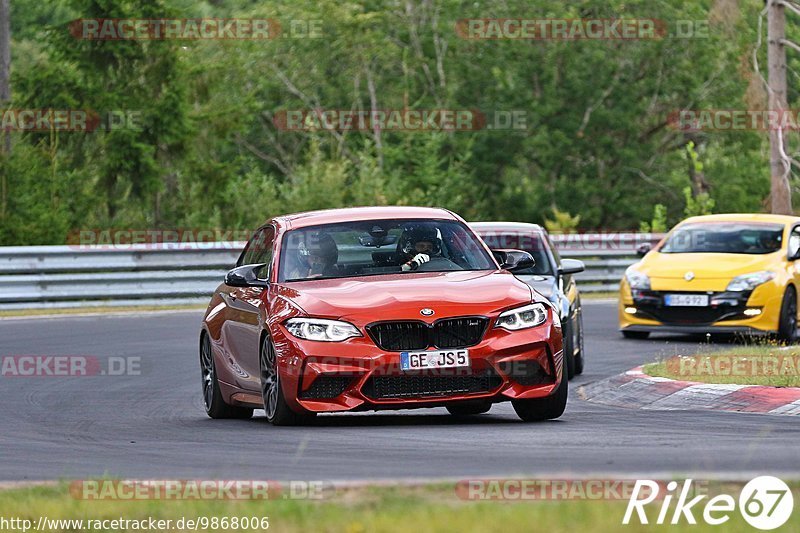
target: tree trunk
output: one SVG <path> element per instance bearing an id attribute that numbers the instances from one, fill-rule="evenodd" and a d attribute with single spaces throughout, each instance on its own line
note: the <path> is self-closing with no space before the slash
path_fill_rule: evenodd
<path id="1" fill-rule="evenodd" d="M 768 21 L 768 73 L 769 95 L 769 112 L 786 113 L 787 104 L 786 91 L 786 55 L 785 48 L 781 41 L 785 36 L 785 8 L 776 1 L 772 0 L 767 13 Z M 779 129 L 769 128 L 770 150 L 771 196 L 771 212 L 775 214 L 792 214 L 792 207 L 791 190 L 789 182 L 789 163 L 785 156 L 785 144 L 784 133 Z"/>

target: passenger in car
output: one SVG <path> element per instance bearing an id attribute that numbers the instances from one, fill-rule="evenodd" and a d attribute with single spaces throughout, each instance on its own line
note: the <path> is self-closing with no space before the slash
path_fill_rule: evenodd
<path id="1" fill-rule="evenodd" d="M 296 279 L 311 279 L 321 277 L 334 277 L 338 275 L 338 270 L 336 263 L 338 260 L 338 248 L 333 238 L 328 233 L 320 233 L 317 239 L 307 243 L 301 243 L 298 248 L 297 269 L 292 273 L 291 278 Z"/>

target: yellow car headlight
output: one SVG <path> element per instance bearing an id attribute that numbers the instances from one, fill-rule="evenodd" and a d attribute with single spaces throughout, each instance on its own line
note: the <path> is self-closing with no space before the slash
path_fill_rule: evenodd
<path id="1" fill-rule="evenodd" d="M 650 284 L 650 280 L 648 276 L 636 270 L 631 267 L 629 267 L 626 271 L 625 275 L 629 285 L 630 285 L 631 289 L 642 290 L 649 290 L 651 286 Z"/>
<path id="2" fill-rule="evenodd" d="M 758 286 L 775 278 L 775 274 L 770 271 L 760 271 L 738 276 L 731 281 L 727 287 L 726 291 L 732 291 L 739 292 L 753 290 Z"/>

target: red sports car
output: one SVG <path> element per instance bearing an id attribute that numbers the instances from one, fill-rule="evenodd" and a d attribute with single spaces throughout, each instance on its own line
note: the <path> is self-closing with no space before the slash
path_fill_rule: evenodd
<path id="1" fill-rule="evenodd" d="M 250 418 L 254 409 L 265 409 L 267 419 L 275 425 L 300 424 L 323 412 L 415 408 L 445 406 L 454 416 L 486 413 L 494 402 L 510 401 L 519 417 L 527 421 L 558 418 L 564 411 L 568 393 L 559 316 L 548 301 L 511 273 L 533 265 L 531 254 L 517 250 L 489 250 L 460 217 L 444 209 L 405 207 L 368 207 L 311 212 L 273 218 L 256 232 L 212 298 L 203 321 L 199 344 L 205 408 L 211 418 Z"/>

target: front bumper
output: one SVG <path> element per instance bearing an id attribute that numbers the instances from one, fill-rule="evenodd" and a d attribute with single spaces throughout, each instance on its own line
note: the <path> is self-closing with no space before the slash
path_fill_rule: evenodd
<path id="1" fill-rule="evenodd" d="M 692 335 L 693 334 L 705 334 L 709 333 L 720 334 L 729 334 L 749 336 L 767 336 L 775 332 L 762 330 L 746 326 L 735 326 L 719 325 L 703 326 L 649 325 L 645 325 L 631 324 L 620 329 L 620 331 L 645 332 L 658 332 L 682 334 Z"/>
<path id="2" fill-rule="evenodd" d="M 768 286 L 758 287 L 753 291 L 742 292 L 666 290 L 631 290 L 623 280 L 620 295 L 618 312 L 621 331 L 653 332 L 664 332 L 690 334 L 721 333 L 752 335 L 768 335 L 776 332 L 779 320 L 780 306 L 780 297 L 776 300 L 773 293 L 781 294 Z M 708 295 L 710 303 L 708 307 L 669 307 L 664 304 L 665 294 L 699 294 Z"/>
<path id="3" fill-rule="evenodd" d="M 562 352 L 560 332 L 549 322 L 535 328 L 514 332 L 498 329 L 489 329 L 481 342 L 469 348 L 470 367 L 416 371 L 400 370 L 400 353 L 381 350 L 367 337 L 356 338 L 340 343 L 304 341 L 285 334 L 276 346 L 284 395 L 293 408 L 316 412 L 433 407 L 454 402 L 478 399 L 493 402 L 544 397 L 552 394 L 562 378 Z"/>

